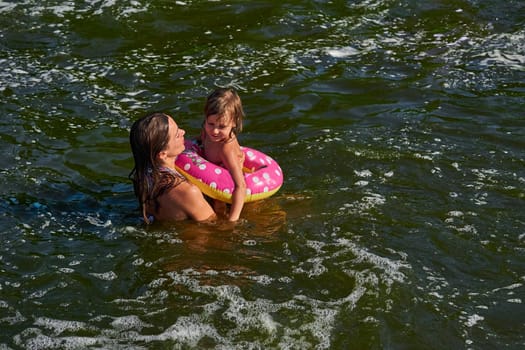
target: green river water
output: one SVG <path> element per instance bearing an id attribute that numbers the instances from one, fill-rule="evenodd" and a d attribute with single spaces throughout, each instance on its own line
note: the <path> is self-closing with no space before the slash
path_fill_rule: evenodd
<path id="1" fill-rule="evenodd" d="M 428 1 L 401 0 L 327 1 L 170 1 L 166 0 L 0 1 L 0 349 L 525 349 L 525 1 L 484 0 Z M 240 142 L 272 156 L 282 167 L 286 180 L 277 194 L 263 201 L 247 204 L 238 225 L 219 223 L 211 226 L 187 222 L 147 227 L 142 224 L 128 175 L 133 165 L 128 137 L 133 120 L 158 109 L 171 114 L 189 137 L 199 134 L 205 97 L 213 88 L 232 84 L 240 93 L 247 114 Z"/>

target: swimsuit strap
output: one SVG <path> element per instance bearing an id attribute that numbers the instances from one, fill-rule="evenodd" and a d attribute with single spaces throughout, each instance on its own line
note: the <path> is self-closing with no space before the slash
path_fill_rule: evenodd
<path id="1" fill-rule="evenodd" d="M 184 178 L 185 177 L 181 174 L 175 169 L 167 167 L 160 167 L 159 170 L 162 171 L 167 172 L 175 176 L 176 177 Z"/>
<path id="2" fill-rule="evenodd" d="M 146 176 L 147 186 L 148 193 L 151 193 L 152 188 L 153 190 L 153 185 L 152 168 L 148 168 L 146 172 Z M 186 179 L 185 177 L 176 170 L 168 167 L 159 167 L 160 172 L 165 172 L 169 173 L 174 176 L 182 179 Z"/>

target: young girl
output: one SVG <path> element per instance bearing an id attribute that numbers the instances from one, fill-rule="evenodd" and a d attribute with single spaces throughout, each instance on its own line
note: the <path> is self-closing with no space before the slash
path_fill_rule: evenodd
<path id="1" fill-rule="evenodd" d="M 232 203 L 228 219 L 231 221 L 237 221 L 244 205 L 244 200 L 246 193 L 246 185 L 243 173 L 244 154 L 241 149 L 236 135 L 242 130 L 242 123 L 244 115 L 241 100 L 235 90 L 231 88 L 219 88 L 210 94 L 207 99 L 204 110 L 205 116 L 201 138 L 204 150 L 204 157 L 211 162 L 224 167 L 229 170 L 235 184 L 235 188 L 232 194 Z"/>

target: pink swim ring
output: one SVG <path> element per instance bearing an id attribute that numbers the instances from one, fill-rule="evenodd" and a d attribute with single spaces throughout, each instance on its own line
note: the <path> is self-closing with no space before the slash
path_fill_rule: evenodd
<path id="1" fill-rule="evenodd" d="M 203 158 L 203 150 L 196 140 L 185 140 L 185 150 L 177 158 L 175 162 L 175 168 L 193 184 L 197 186 L 202 192 L 212 198 L 229 203 L 231 203 L 232 193 L 235 187 L 234 181 L 227 169 L 210 162 Z M 271 196 L 279 190 L 283 183 L 283 173 L 277 162 L 266 154 L 251 148 L 242 146 L 241 149 L 245 154 L 244 169 L 245 173 L 244 175 L 247 188 L 245 202 L 250 202 L 260 200 Z"/>

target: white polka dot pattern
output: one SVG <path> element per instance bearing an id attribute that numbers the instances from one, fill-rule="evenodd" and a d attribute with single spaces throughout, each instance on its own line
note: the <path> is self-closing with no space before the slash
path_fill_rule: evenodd
<path id="1" fill-rule="evenodd" d="M 202 150 L 195 141 L 186 140 L 185 144 L 186 148 L 184 152 L 178 156 L 175 162 L 175 167 L 191 182 L 200 188 L 202 192 L 211 197 L 220 200 L 231 203 L 231 194 L 234 190 L 235 186 L 234 182 L 228 170 L 212 163 L 202 157 Z M 245 201 L 248 202 L 269 197 L 279 190 L 283 183 L 283 174 L 281 169 L 277 162 L 267 155 L 254 149 L 244 146 L 240 148 L 245 154 L 244 168 L 250 170 L 245 173 L 245 179 L 247 187 Z"/>

